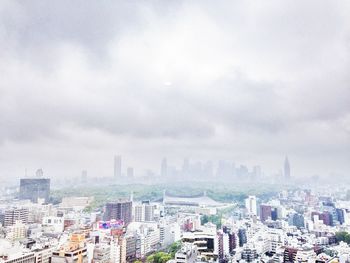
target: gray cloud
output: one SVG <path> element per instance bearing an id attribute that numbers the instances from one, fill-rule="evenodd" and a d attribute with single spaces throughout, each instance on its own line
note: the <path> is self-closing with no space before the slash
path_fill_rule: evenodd
<path id="1" fill-rule="evenodd" d="M 349 117 L 350 113 L 349 64 L 350 31 L 349 6 L 348 1 L 302 2 L 290 1 L 265 3 L 229 1 L 219 2 L 155 1 L 146 3 L 137 1 L 61 1 L 45 2 L 3 1 L 0 5 L 0 71 L 2 78 L 0 85 L 0 167 L 4 174 L 19 173 L 25 165 L 30 167 L 45 166 L 52 175 L 75 173 L 84 167 L 107 174 L 109 158 L 115 152 L 125 153 L 131 164 L 142 169 L 149 165 L 157 168 L 159 159 L 165 154 L 175 162 L 185 156 L 197 158 L 231 158 L 252 164 L 260 163 L 270 172 L 277 170 L 286 152 L 295 160 L 294 169 L 300 175 L 318 173 L 327 174 L 332 171 L 346 173 L 350 167 L 345 158 L 350 155 Z M 96 166 L 88 166 L 92 157 Z"/>

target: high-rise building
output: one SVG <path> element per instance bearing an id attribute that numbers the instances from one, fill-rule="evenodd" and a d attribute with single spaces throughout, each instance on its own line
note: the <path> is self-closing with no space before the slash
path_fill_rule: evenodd
<path id="1" fill-rule="evenodd" d="M 132 202 L 130 201 L 118 201 L 120 202 L 107 203 L 105 208 L 104 219 L 104 220 L 108 221 L 113 219 L 125 221 L 124 222 L 125 225 L 129 224 L 132 220 Z"/>
<path id="2" fill-rule="evenodd" d="M 257 215 L 257 208 L 256 197 L 254 196 L 250 196 L 246 199 L 245 200 L 245 206 L 249 215 Z"/>
<path id="3" fill-rule="evenodd" d="M 50 179 L 46 178 L 24 178 L 20 179 L 20 199 L 26 199 L 30 200 L 35 203 L 37 203 L 39 198 L 40 199 L 44 199 L 46 203 L 49 201 L 50 191 Z"/>
<path id="4" fill-rule="evenodd" d="M 114 156 L 114 177 L 116 178 L 120 178 L 122 174 L 121 169 L 122 171 L 122 163 L 121 156 Z"/>
<path id="5" fill-rule="evenodd" d="M 293 213 L 289 215 L 288 220 L 289 225 L 291 225 L 295 226 L 299 228 L 301 228 L 305 226 L 304 220 L 304 216 L 301 214 L 297 213 Z"/>
<path id="6" fill-rule="evenodd" d="M 187 178 L 186 177 L 188 176 L 189 172 L 190 163 L 188 158 L 185 158 L 183 162 L 182 169 L 182 173 L 183 177 Z"/>
<path id="7" fill-rule="evenodd" d="M 134 177 L 134 168 L 132 167 L 128 167 L 127 170 L 127 176 L 130 180 L 131 179 Z"/>
<path id="8" fill-rule="evenodd" d="M 5 227 L 14 225 L 17 222 L 15 221 L 20 221 L 24 224 L 27 224 L 28 222 L 29 216 L 29 212 L 28 208 L 13 208 L 5 211 L 4 224 Z"/>
<path id="9" fill-rule="evenodd" d="M 290 173 L 290 164 L 288 158 L 288 157 L 285 158 L 284 167 L 284 177 L 286 178 L 290 178 L 291 174 Z"/>
<path id="10" fill-rule="evenodd" d="M 134 221 L 137 222 L 150 222 L 154 221 L 154 212 L 155 208 L 154 205 L 150 204 L 150 201 L 142 201 L 142 203 L 134 207 Z"/>
<path id="11" fill-rule="evenodd" d="M 26 236 L 26 228 L 25 224 L 23 224 L 21 220 L 19 220 L 15 222 L 16 223 L 12 225 L 8 227 L 7 226 L 6 233 L 7 231 L 6 238 L 13 241 L 15 240 L 22 239 L 24 239 Z"/>
<path id="12" fill-rule="evenodd" d="M 163 159 L 161 163 L 161 176 L 162 178 L 166 178 L 168 173 L 167 160 L 168 159 L 164 158 Z"/>
<path id="13" fill-rule="evenodd" d="M 247 243 L 247 238 L 246 229 L 242 228 L 241 227 L 238 231 L 239 246 L 242 247 L 243 247 L 243 245 Z"/>
<path id="14" fill-rule="evenodd" d="M 270 218 L 271 220 L 271 214 L 272 210 L 271 206 L 262 204 L 261 206 L 260 204 L 260 220 L 263 222 Z"/>
<path id="15" fill-rule="evenodd" d="M 256 178 L 260 178 L 262 174 L 261 167 L 262 166 L 257 165 L 253 167 L 253 177 Z"/>
<path id="16" fill-rule="evenodd" d="M 87 181 L 87 170 L 83 170 L 81 174 L 81 183 L 86 183 Z"/>

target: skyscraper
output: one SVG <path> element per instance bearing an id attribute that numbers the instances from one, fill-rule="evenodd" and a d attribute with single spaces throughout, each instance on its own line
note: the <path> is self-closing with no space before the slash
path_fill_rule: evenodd
<path id="1" fill-rule="evenodd" d="M 29 212 L 28 208 L 13 208 L 5 211 L 4 221 L 4 225 L 5 227 L 14 225 L 16 221 L 20 220 L 22 223 L 27 224 L 29 219 Z"/>
<path id="2" fill-rule="evenodd" d="M 114 156 L 114 178 L 120 178 L 121 176 L 121 156 L 117 155 L 119 156 Z"/>
<path id="3" fill-rule="evenodd" d="M 106 204 L 104 218 L 106 221 L 114 219 L 119 220 L 123 220 L 125 225 L 129 224 L 132 220 L 132 202 L 130 201 L 120 201 L 122 202 L 108 203 Z"/>
<path id="4" fill-rule="evenodd" d="M 285 158 L 284 167 L 284 177 L 286 178 L 290 178 L 290 166 L 289 162 L 288 157 Z"/>
<path id="5" fill-rule="evenodd" d="M 134 168 L 132 167 L 128 167 L 127 170 L 127 177 L 130 179 L 134 178 Z"/>
<path id="6" fill-rule="evenodd" d="M 250 196 L 246 199 L 245 200 L 245 206 L 249 215 L 257 215 L 257 206 L 256 197 L 254 196 Z"/>
<path id="7" fill-rule="evenodd" d="M 24 178 L 20 179 L 20 199 L 26 199 L 30 200 L 35 203 L 38 202 L 38 199 L 45 199 L 45 203 L 49 201 L 50 189 L 50 179 L 44 178 L 32 178 L 28 179 L 28 178 L 23 179 Z"/>
<path id="8" fill-rule="evenodd" d="M 166 178 L 167 176 L 168 169 L 167 164 L 167 159 L 165 158 L 164 157 L 161 163 L 161 177 Z"/>
<path id="9" fill-rule="evenodd" d="M 266 205 L 262 204 L 261 206 L 260 204 L 260 218 L 261 222 L 265 222 L 267 219 L 271 219 L 271 213 L 272 209 L 270 205 Z"/>

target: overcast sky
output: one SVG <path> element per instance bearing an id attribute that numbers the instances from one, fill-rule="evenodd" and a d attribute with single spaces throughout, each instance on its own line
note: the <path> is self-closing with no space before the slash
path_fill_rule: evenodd
<path id="1" fill-rule="evenodd" d="M 179 164 L 185 156 L 193 160 L 224 159 L 249 165 L 260 164 L 266 173 L 274 173 L 282 168 L 285 155 L 289 156 L 293 176 L 324 175 L 349 175 L 350 163 L 350 1 L 139 1 L 24 1 L 2 0 L 0 6 L 0 177 L 22 176 L 26 167 L 31 174 L 42 167 L 46 176 L 79 176 L 82 169 L 87 169 L 90 175 L 113 175 L 113 154 L 121 154 L 125 165 L 133 166 L 137 175 L 149 167 L 159 172 L 161 157 L 166 156 L 169 163 Z"/>

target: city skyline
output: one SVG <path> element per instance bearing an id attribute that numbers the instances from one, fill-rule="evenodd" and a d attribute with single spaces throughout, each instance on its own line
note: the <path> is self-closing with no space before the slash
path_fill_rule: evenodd
<path id="1" fill-rule="evenodd" d="M 45 1 L 2 0 L 0 7 L 0 263 L 287 263 L 349 263 L 350 257 L 350 1 L 238 0 L 211 1 L 207 0 L 143 1 L 53 0 Z"/>
<path id="2" fill-rule="evenodd" d="M 93 174 L 110 175 L 110 158 L 117 152 L 123 153 L 137 173 L 149 167 L 155 171 L 159 171 L 159 160 L 165 156 L 174 163 L 180 163 L 184 157 L 203 160 L 231 159 L 249 165 L 258 163 L 270 174 L 280 169 L 281 157 L 286 154 L 293 158 L 293 176 L 302 178 L 316 175 L 346 177 L 350 169 L 350 119 L 349 58 L 348 37 L 350 33 L 349 13 L 350 7 L 348 1 L 326 2 L 323 6 L 317 2 L 274 1 L 264 5 L 251 2 L 225 1 L 221 3 L 189 1 L 163 2 L 131 2 L 98 3 L 90 0 L 82 6 L 77 2 L 56 1 L 52 3 L 5 1 L 0 4 L 0 69 L 2 80 L 0 87 L 0 180 L 21 175 L 26 167 L 30 172 L 41 166 L 51 177 L 72 176 L 84 169 Z"/>

